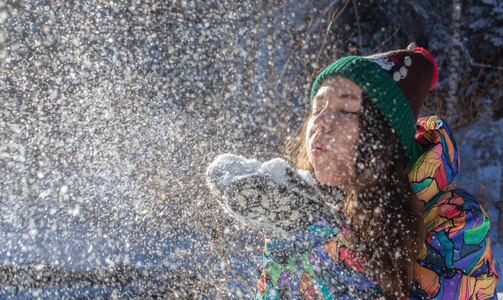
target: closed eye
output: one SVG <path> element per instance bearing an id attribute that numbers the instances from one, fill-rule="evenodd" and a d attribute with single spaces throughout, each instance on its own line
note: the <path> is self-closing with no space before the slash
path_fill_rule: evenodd
<path id="1" fill-rule="evenodd" d="M 342 110 L 341 113 L 345 115 L 358 115 L 361 113 L 358 111 L 354 111 Z"/>

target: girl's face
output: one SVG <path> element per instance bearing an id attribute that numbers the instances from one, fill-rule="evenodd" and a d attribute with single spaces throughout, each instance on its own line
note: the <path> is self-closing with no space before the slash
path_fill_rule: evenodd
<path id="1" fill-rule="evenodd" d="M 355 171 L 356 151 L 359 133 L 359 121 L 362 108 L 362 89 L 350 80 L 340 77 L 330 77 L 323 82 L 313 100 L 313 111 L 307 126 L 306 142 L 308 158 L 314 169 L 316 179 L 325 185 L 336 186 L 347 192 L 355 183 Z"/>

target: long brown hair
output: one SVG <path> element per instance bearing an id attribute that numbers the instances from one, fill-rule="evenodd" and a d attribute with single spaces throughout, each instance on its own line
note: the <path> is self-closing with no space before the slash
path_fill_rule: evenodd
<path id="1" fill-rule="evenodd" d="M 421 205 L 415 193 L 411 187 L 406 173 L 407 161 L 403 147 L 390 126 L 368 97 L 364 95 L 362 113 L 360 117 L 360 128 L 355 167 L 356 183 L 351 194 L 347 197 L 344 210 L 348 228 L 352 231 L 354 244 L 357 250 L 364 257 L 366 273 L 377 281 L 389 299 L 395 299 L 407 294 L 411 288 L 413 273 L 413 264 L 417 257 L 424 238 L 424 229 Z M 295 168 L 310 171 L 314 176 L 314 170 L 307 157 L 306 140 L 306 130 L 311 114 L 297 133 L 297 137 L 287 143 L 286 154 Z"/>

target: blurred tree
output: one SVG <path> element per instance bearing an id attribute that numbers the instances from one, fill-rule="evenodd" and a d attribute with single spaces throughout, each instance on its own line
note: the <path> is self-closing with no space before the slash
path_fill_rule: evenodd
<path id="1" fill-rule="evenodd" d="M 449 80 L 448 88 L 449 90 L 446 102 L 446 112 L 449 123 L 455 125 L 458 118 L 458 111 L 457 101 L 459 96 L 458 83 L 460 79 L 459 68 L 461 56 L 461 32 L 460 34 L 462 15 L 462 0 L 453 0 L 452 25 L 452 37 L 450 43 L 450 49 Z"/>

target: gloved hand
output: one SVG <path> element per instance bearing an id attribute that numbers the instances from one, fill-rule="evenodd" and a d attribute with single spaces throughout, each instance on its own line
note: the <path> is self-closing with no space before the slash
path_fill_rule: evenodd
<path id="1" fill-rule="evenodd" d="M 212 189 L 218 188 L 219 201 L 228 212 L 243 222 L 255 228 L 272 237 L 286 237 L 293 233 L 304 229 L 315 222 L 324 219 L 330 220 L 333 216 L 314 184 L 315 180 L 306 172 L 301 175 L 296 171 L 289 167 L 285 160 L 275 159 L 258 166 L 255 160 L 249 160 L 228 154 L 222 162 L 210 165 L 207 172 L 208 183 Z M 234 178 L 228 174 L 237 174 Z"/>

